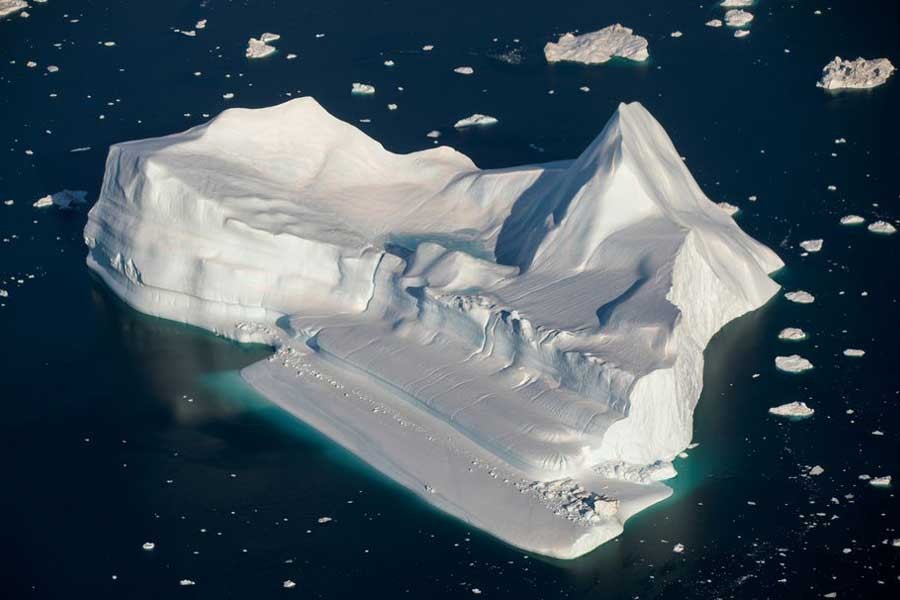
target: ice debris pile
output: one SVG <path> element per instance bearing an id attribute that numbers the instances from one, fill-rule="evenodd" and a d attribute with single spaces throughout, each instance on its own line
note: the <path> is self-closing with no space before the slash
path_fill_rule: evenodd
<path id="1" fill-rule="evenodd" d="M 670 462 L 691 442 L 693 412 L 701 391 L 704 347 L 724 324 L 762 305 L 780 289 L 767 275 L 783 265 L 773 252 L 748 236 L 701 191 L 660 124 L 639 103 L 621 104 L 598 137 L 575 160 L 507 169 L 481 170 L 467 157 L 445 146 L 398 156 L 354 127 L 333 117 L 310 97 L 263 109 L 232 109 L 185 133 L 112 145 L 100 195 L 84 230 L 89 266 L 125 301 L 145 313 L 196 325 L 237 340 L 271 344 L 276 354 L 243 370 L 242 377 L 265 396 L 439 508 L 514 545 L 546 555 L 573 559 L 621 533 L 625 519 L 672 493 L 659 479 L 673 475 Z"/>
<path id="2" fill-rule="evenodd" d="M 873 59 L 869 60 L 860 57 L 855 60 L 843 60 L 838 56 L 824 67 L 821 79 L 817 82 L 817 86 L 827 90 L 848 89 L 864 89 L 879 86 L 885 83 L 896 69 L 888 58 Z"/>
<path id="3" fill-rule="evenodd" d="M 649 57 L 647 38 L 633 34 L 633 30 L 620 24 L 615 24 L 594 32 L 577 35 L 567 33 L 561 36 L 557 42 L 550 42 L 545 45 L 544 52 L 546 60 L 551 63 L 564 61 L 591 64 L 599 64 L 607 62 L 614 57 L 619 57 L 635 61 L 645 61 Z"/>

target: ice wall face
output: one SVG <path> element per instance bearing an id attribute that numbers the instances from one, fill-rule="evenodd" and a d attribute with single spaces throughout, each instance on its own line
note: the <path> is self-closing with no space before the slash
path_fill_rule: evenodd
<path id="1" fill-rule="evenodd" d="M 85 229 L 89 266 L 131 305 L 144 312 L 204 327 L 237 340 L 270 342 L 278 350 L 272 360 L 249 367 L 243 375 L 258 390 L 442 509 L 525 549 L 563 557 L 578 556 L 617 534 L 627 516 L 666 495 L 659 485 L 611 482 L 612 472 L 640 473 L 646 482 L 690 442 L 692 414 L 702 386 L 703 349 L 720 326 L 767 301 L 779 288 L 767 276 L 783 264 L 772 252 L 750 238 L 699 189 L 660 124 L 639 104 L 622 105 L 595 141 L 574 162 L 485 171 L 448 147 L 397 156 L 307 98 L 260 110 L 230 109 L 209 123 L 177 135 L 116 145 L 110 151 L 103 188 Z"/>

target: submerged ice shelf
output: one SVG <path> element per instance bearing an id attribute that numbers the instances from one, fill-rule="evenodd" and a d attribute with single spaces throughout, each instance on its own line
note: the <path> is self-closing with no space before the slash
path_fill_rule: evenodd
<path id="1" fill-rule="evenodd" d="M 528 551 L 564 558 L 578 557 L 619 534 L 626 518 L 672 493 L 659 480 L 675 475 L 670 462 L 691 443 L 693 411 L 701 391 L 704 347 L 723 324 L 764 304 L 779 288 L 767 275 L 783 265 L 776 255 L 747 235 L 700 190 L 663 129 L 639 103 L 622 104 L 595 141 L 574 161 L 482 171 L 467 157 L 445 146 L 397 156 L 349 124 L 336 120 L 310 97 L 263 109 L 229 109 L 205 125 L 172 136 L 117 144 L 110 148 L 102 190 L 85 229 L 89 265 L 120 297 L 142 312 L 199 326 L 235 340 L 271 344 L 276 353 L 241 373 L 254 388 L 437 507 Z"/>

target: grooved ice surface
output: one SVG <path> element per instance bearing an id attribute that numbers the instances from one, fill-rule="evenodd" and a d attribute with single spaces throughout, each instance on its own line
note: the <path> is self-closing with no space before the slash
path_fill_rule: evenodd
<path id="1" fill-rule="evenodd" d="M 779 288 L 767 275 L 783 265 L 775 254 L 749 237 L 699 189 L 664 130 L 640 104 L 621 104 L 599 136 L 575 161 L 481 171 L 465 156 L 445 146 L 405 155 L 393 154 L 349 124 L 337 120 L 309 97 L 264 109 L 231 109 L 204 125 L 174 136 L 117 144 L 110 149 L 103 188 L 85 229 L 89 265 L 126 301 L 143 312 L 200 326 L 237 340 L 269 343 L 277 349 L 272 358 L 244 369 L 244 378 L 262 393 L 434 505 L 521 548 L 563 558 L 577 557 L 618 534 L 626 518 L 671 493 L 656 477 L 625 477 L 627 473 L 673 474 L 669 462 L 691 442 L 692 414 L 702 387 L 703 351 L 711 336 L 727 322 L 764 304 Z"/>
<path id="2" fill-rule="evenodd" d="M 605 63 L 615 56 L 637 61 L 644 61 L 649 57 L 647 39 L 641 36 L 633 34 L 633 30 L 620 24 L 615 24 L 594 32 L 577 35 L 567 33 L 561 36 L 557 42 L 550 42 L 546 44 L 544 49 L 545 57 L 548 62 L 556 62 L 565 61 L 592 64 Z"/>

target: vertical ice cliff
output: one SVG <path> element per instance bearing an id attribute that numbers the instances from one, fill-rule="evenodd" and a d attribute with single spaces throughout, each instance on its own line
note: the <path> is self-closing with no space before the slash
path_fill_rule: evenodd
<path id="1" fill-rule="evenodd" d="M 767 275 L 782 265 L 775 254 L 749 237 L 700 190 L 659 123 L 638 103 L 622 104 L 596 140 L 574 162 L 481 171 L 464 155 L 445 147 L 404 155 L 393 154 L 355 128 L 332 117 L 313 100 L 306 97 L 263 110 L 230 109 L 207 124 L 177 135 L 115 145 L 110 150 L 103 187 L 85 230 L 89 266 L 121 297 L 143 312 L 204 327 L 237 340 L 266 342 L 277 348 L 273 358 L 245 369 L 244 378 L 262 393 L 438 507 L 525 549 L 561 557 L 575 557 L 618 534 L 629 515 L 670 493 L 654 480 L 673 474 L 667 463 L 690 442 L 693 411 L 701 391 L 704 347 L 723 324 L 765 303 L 779 288 Z"/>

